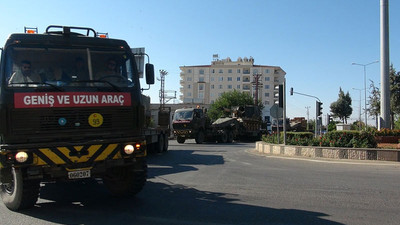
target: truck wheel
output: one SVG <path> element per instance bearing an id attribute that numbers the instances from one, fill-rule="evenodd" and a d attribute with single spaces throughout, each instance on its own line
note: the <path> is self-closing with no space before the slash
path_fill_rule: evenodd
<path id="1" fill-rule="evenodd" d="M 233 132 L 229 130 L 227 136 L 227 143 L 232 143 L 234 138 L 233 133 Z"/>
<path id="2" fill-rule="evenodd" d="M 168 151 L 169 143 L 169 141 L 168 134 L 164 134 L 163 137 L 164 135 L 164 143 L 163 152 L 164 152 Z"/>
<path id="3" fill-rule="evenodd" d="M 156 147 L 156 152 L 159 153 L 163 152 L 164 150 L 165 143 L 164 136 L 165 135 L 161 134 L 159 135 L 158 136 L 158 141 L 159 142 L 155 143 Z"/>
<path id="4" fill-rule="evenodd" d="M 202 144 L 204 141 L 204 132 L 200 130 L 197 134 L 196 138 L 195 139 L 196 143 L 198 144 Z"/>
<path id="5" fill-rule="evenodd" d="M 108 170 L 106 176 L 103 177 L 103 181 L 105 185 L 112 195 L 118 197 L 128 196 L 132 196 L 140 192 L 145 184 L 147 175 L 147 166 L 145 163 L 143 166 L 143 171 L 134 171 L 129 167 L 118 167 L 112 168 Z"/>
<path id="6" fill-rule="evenodd" d="M 228 137 L 227 131 L 223 131 L 220 137 L 219 138 L 219 142 L 222 143 L 227 143 Z"/>
<path id="7" fill-rule="evenodd" d="M 33 207 L 37 200 L 39 195 L 40 185 L 40 181 L 36 180 L 24 180 L 21 169 L 12 168 L 11 171 L 12 175 L 12 179 L 10 183 L 2 183 L 0 189 L 0 194 L 4 204 L 9 209 L 15 211 L 19 210 Z"/>
<path id="8" fill-rule="evenodd" d="M 185 142 L 185 138 L 183 137 L 178 136 L 177 138 L 177 142 L 181 144 L 183 144 Z"/>

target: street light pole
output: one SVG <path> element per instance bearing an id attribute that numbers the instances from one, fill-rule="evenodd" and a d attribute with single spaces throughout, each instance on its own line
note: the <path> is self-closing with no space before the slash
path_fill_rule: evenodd
<path id="1" fill-rule="evenodd" d="M 367 129 L 367 106 L 365 105 L 367 105 L 366 101 L 367 102 L 366 98 L 367 99 L 366 95 L 367 97 L 366 91 L 367 93 L 366 84 L 366 66 L 376 63 L 380 62 L 379 61 L 378 59 L 377 61 L 374 61 L 366 64 L 362 64 L 354 63 L 353 61 L 352 65 L 354 65 L 363 66 L 364 70 L 364 106 L 365 122 L 365 126 Z"/>
<path id="2" fill-rule="evenodd" d="M 359 110 L 359 130 L 361 130 L 361 93 L 362 89 L 352 88 L 354 90 L 359 90 L 360 94 L 359 107 L 360 107 Z"/>

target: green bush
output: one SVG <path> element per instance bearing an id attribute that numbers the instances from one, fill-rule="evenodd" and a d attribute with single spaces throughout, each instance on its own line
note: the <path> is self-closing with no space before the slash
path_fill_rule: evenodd
<path id="1" fill-rule="evenodd" d="M 384 128 L 380 130 L 376 130 L 375 132 L 375 136 L 400 136 L 400 130 L 394 129 L 396 130 L 386 129 L 388 128 Z"/>
<path id="2" fill-rule="evenodd" d="M 308 146 L 336 147 L 357 148 L 377 148 L 377 143 L 372 133 L 363 131 L 333 131 L 329 132 L 322 136 L 314 139 L 312 132 L 287 132 L 287 145 Z M 277 144 L 277 134 L 271 134 L 273 135 L 264 136 L 263 140 L 264 142 Z M 280 135 L 280 143 L 283 143 L 283 132 Z"/>

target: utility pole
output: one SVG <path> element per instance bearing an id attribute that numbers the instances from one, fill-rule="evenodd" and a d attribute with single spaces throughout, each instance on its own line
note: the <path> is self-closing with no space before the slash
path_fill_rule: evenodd
<path id="1" fill-rule="evenodd" d="M 309 123 L 308 125 L 309 119 L 309 112 L 310 106 L 306 106 L 305 108 L 307 109 L 307 121 L 306 128 L 308 132 L 309 127 Z"/>
<path id="2" fill-rule="evenodd" d="M 165 70 L 159 70 L 160 74 L 161 88 L 159 93 L 160 103 L 160 109 L 164 109 L 165 103 L 165 76 L 169 73 Z"/>
<path id="3" fill-rule="evenodd" d="M 254 105 L 258 105 L 258 98 L 259 84 L 260 86 L 259 79 L 260 79 L 262 75 L 261 73 L 256 73 L 258 74 L 253 74 L 254 81 L 252 82 L 255 83 L 255 92 Z"/>

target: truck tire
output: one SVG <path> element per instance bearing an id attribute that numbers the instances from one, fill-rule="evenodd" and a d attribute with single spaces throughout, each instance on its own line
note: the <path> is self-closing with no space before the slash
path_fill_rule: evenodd
<path id="1" fill-rule="evenodd" d="M 204 141 L 205 135 L 204 137 L 204 133 L 201 129 L 197 134 L 195 140 L 197 144 L 202 144 Z"/>
<path id="2" fill-rule="evenodd" d="M 227 143 L 232 143 L 234 138 L 234 137 L 233 133 L 230 129 L 227 134 L 228 138 L 227 139 Z"/>
<path id="3" fill-rule="evenodd" d="M 11 168 L 12 178 L 11 183 L 2 183 L 0 189 L 0 194 L 4 204 L 9 209 L 13 211 L 17 211 L 19 210 L 33 207 L 37 200 L 39 196 L 40 186 L 40 181 L 36 180 L 28 180 L 24 179 L 21 169 L 17 168 Z"/>
<path id="4" fill-rule="evenodd" d="M 169 141 L 168 134 L 164 134 L 163 137 L 164 135 L 164 143 L 163 152 L 167 152 L 168 150 L 169 145 Z"/>
<path id="5" fill-rule="evenodd" d="M 161 153 L 164 151 L 165 143 L 164 136 L 165 135 L 161 134 L 159 135 L 158 136 L 158 140 L 155 144 L 154 142 L 155 146 L 155 152 L 157 153 Z"/>
<path id="6" fill-rule="evenodd" d="M 147 176 L 147 166 L 145 163 L 143 166 L 143 171 L 134 171 L 129 167 L 118 167 L 112 168 L 107 171 L 107 175 L 103 177 L 103 181 L 105 185 L 112 195 L 117 197 L 132 196 L 140 192 L 145 184 Z"/>
<path id="7" fill-rule="evenodd" d="M 227 131 L 223 131 L 219 138 L 219 143 L 227 143 L 228 137 Z"/>
<path id="8" fill-rule="evenodd" d="M 183 137 L 178 136 L 177 138 L 177 142 L 181 144 L 183 144 L 185 142 L 185 138 Z"/>

